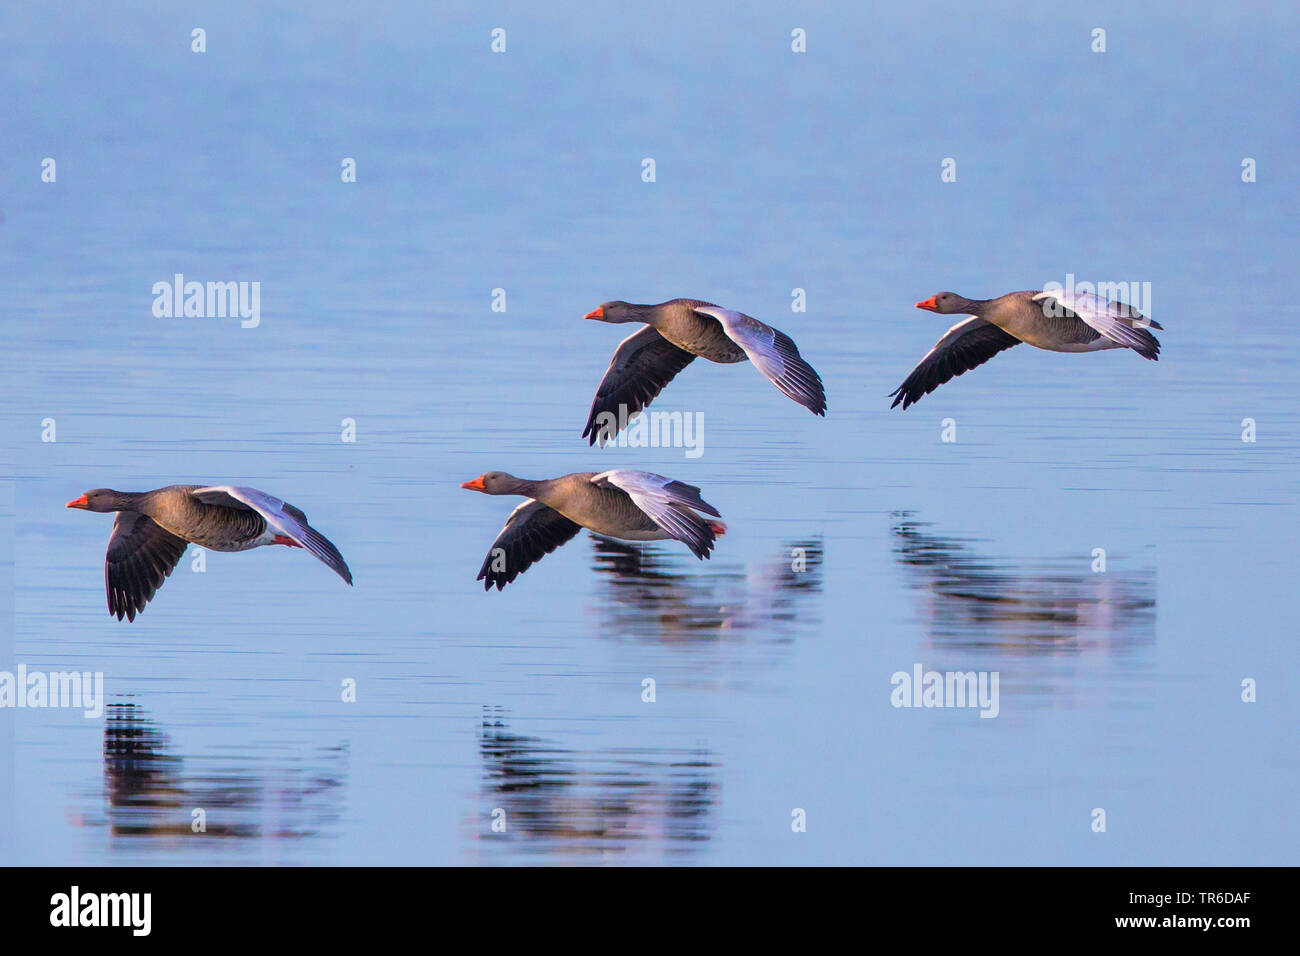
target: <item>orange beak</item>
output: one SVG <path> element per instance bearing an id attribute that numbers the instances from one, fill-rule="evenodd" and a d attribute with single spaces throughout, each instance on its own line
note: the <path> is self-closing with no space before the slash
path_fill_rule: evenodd
<path id="1" fill-rule="evenodd" d="M 598 307 L 584 316 L 585 319 L 603 319 L 603 307 Z"/>
<path id="2" fill-rule="evenodd" d="M 88 501 L 87 496 L 84 494 L 77 498 L 66 503 L 65 507 L 69 508 L 84 509 L 88 508 Z"/>
<path id="3" fill-rule="evenodd" d="M 464 489 L 473 490 L 482 492 L 486 490 L 484 485 L 483 476 L 481 476 L 472 480 L 461 483 L 460 487 Z"/>
<path id="4" fill-rule="evenodd" d="M 937 312 L 936 296 L 932 296 L 927 299 L 914 304 L 916 308 L 934 312 Z"/>

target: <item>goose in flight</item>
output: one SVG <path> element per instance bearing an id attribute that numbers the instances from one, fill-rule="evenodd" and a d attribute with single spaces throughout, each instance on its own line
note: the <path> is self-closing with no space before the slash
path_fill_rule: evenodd
<path id="1" fill-rule="evenodd" d="M 213 551 L 234 552 L 266 545 L 283 545 L 307 549 L 351 585 L 352 573 L 334 545 L 308 524 L 307 516 L 299 509 L 255 488 L 232 486 L 173 485 L 145 492 L 121 492 L 104 488 L 91 490 L 66 504 L 67 508 L 117 513 L 106 554 L 105 576 L 109 615 L 133 621 L 168 577 L 191 543 Z"/>
<path id="2" fill-rule="evenodd" d="M 646 325 L 620 342 L 593 400 L 583 435 L 592 445 L 610 440 L 697 356 L 722 364 L 750 361 L 782 392 L 817 415 L 824 416 L 827 406 L 823 384 L 817 372 L 802 358 L 792 338 L 750 316 L 698 300 L 677 298 L 655 305 L 640 305 L 619 301 L 606 302 L 584 317 L 608 323 L 642 323 Z"/>
<path id="3" fill-rule="evenodd" d="M 1161 325 L 1124 304 L 1089 293 L 1060 291 L 1019 291 L 988 300 L 971 300 L 951 292 L 942 292 L 915 304 L 917 308 L 941 314 L 961 314 L 969 316 L 951 327 L 892 394 L 894 407 L 902 403 L 904 410 L 946 382 L 982 364 L 1000 352 L 1023 342 L 1045 350 L 1064 352 L 1086 352 L 1129 347 L 1148 360 L 1158 360 L 1160 344 L 1147 328 L 1163 329 Z"/>
<path id="4" fill-rule="evenodd" d="M 601 473 L 575 473 L 540 481 L 525 480 L 497 470 L 461 484 L 463 488 L 491 495 L 520 495 L 528 499 L 511 513 L 490 549 L 477 577 L 488 591 L 494 584 L 499 591 L 547 554 L 573 538 L 583 527 L 602 537 L 633 541 L 675 539 L 684 543 L 700 559 L 708 558 L 718 536 L 724 534 L 727 527 L 719 520 L 708 520 L 695 512 L 719 518 L 719 512 L 700 497 L 700 488 L 648 472 L 628 470 L 614 470 Z"/>

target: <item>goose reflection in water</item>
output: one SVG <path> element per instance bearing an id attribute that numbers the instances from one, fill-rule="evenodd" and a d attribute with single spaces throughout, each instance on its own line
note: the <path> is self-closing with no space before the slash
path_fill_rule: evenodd
<path id="1" fill-rule="evenodd" d="M 950 649 L 983 649 L 1014 654 L 1074 654 L 1097 648 L 1119 653 L 1153 643 L 1155 631 L 1156 590 L 1153 571 L 1109 570 L 1098 574 L 1090 571 L 1091 555 L 1073 556 L 1032 566 L 979 556 L 964 542 L 926 532 L 927 525 L 901 513 L 893 529 L 896 558 L 913 573 L 914 586 L 927 594 L 925 609 L 930 643 Z"/>
<path id="2" fill-rule="evenodd" d="M 105 819 L 89 812 L 81 822 L 85 826 L 108 826 L 113 836 L 208 838 L 297 838 L 318 835 L 323 828 L 338 821 L 342 808 L 342 789 L 347 770 L 346 748 L 317 749 L 308 764 L 280 764 L 264 755 L 239 758 L 231 765 L 220 759 L 203 759 L 204 769 L 193 769 L 200 759 L 173 754 L 171 741 L 143 706 L 130 703 L 110 703 L 106 710 L 103 751 Z M 194 830 L 194 810 L 204 810 L 204 829 Z"/>
<path id="3" fill-rule="evenodd" d="M 483 801 L 488 810 L 505 810 L 505 832 L 491 834 L 485 839 L 510 841 L 514 848 L 584 853 L 623 853 L 635 848 L 685 853 L 709 839 L 718 785 L 716 768 L 711 753 L 701 750 L 614 748 L 584 751 L 568 749 L 554 741 L 519 734 L 510 729 L 500 708 L 485 708 L 480 738 L 480 751 L 483 767 Z"/>
<path id="4" fill-rule="evenodd" d="M 787 542 L 764 563 L 741 566 L 716 555 L 708 568 L 687 565 L 657 546 L 631 544 L 593 536 L 594 568 L 608 584 L 598 608 L 607 631 L 664 641 L 698 638 L 719 632 L 768 628 L 776 641 L 791 641 L 800 626 L 814 626 L 820 622 L 820 605 L 815 599 L 823 590 L 823 547 L 820 538 Z"/>

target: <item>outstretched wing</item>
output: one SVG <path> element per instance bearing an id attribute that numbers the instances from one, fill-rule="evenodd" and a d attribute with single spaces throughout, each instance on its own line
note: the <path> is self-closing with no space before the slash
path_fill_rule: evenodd
<path id="1" fill-rule="evenodd" d="M 718 534 L 726 528 L 719 522 L 709 522 L 697 515 L 694 508 L 716 517 L 721 517 L 718 511 L 701 498 L 699 488 L 649 472 L 625 470 L 613 470 L 595 475 L 590 479 L 593 484 L 604 487 L 614 487 L 626 493 L 635 505 L 666 533 L 687 545 L 698 558 L 708 558 Z"/>
<path id="2" fill-rule="evenodd" d="M 720 322 L 727 336 L 744 350 L 753 364 L 786 395 L 819 416 L 824 416 L 827 406 L 823 384 L 817 372 L 802 358 L 794 341 L 782 332 L 742 313 L 713 306 L 696 306 L 694 312 L 712 317 Z"/>
<path id="3" fill-rule="evenodd" d="M 333 570 L 351 586 L 353 582 L 352 575 L 340 552 L 330 541 L 309 525 L 305 513 L 275 497 L 253 488 L 242 486 L 211 486 L 194 489 L 190 494 L 205 504 L 233 508 L 243 508 L 257 511 L 266 521 L 268 526 L 286 536 L 310 552 Z"/>
<path id="4" fill-rule="evenodd" d="M 485 591 L 495 585 L 499 591 L 537 561 L 571 539 L 579 532 L 580 526 L 548 506 L 530 498 L 515 509 L 493 543 L 476 579 L 484 581 Z"/>
<path id="5" fill-rule="evenodd" d="M 1160 344 L 1147 328 L 1163 329 L 1161 325 L 1147 318 L 1126 304 L 1109 300 L 1091 293 L 1061 290 L 1053 292 L 1041 292 L 1033 296 L 1033 301 L 1037 302 L 1047 315 L 1077 318 L 1110 340 L 1135 350 L 1146 359 L 1158 360 Z"/>
<path id="6" fill-rule="evenodd" d="M 117 512 L 107 549 L 105 564 L 105 580 L 109 614 L 120 620 L 125 616 L 130 622 L 141 612 L 175 567 L 185 552 L 187 545 L 185 540 L 167 531 L 143 514 L 130 511 Z"/>
<path id="7" fill-rule="evenodd" d="M 900 387 L 890 395 L 894 397 L 893 408 L 902 402 L 904 410 L 924 396 L 955 377 L 984 363 L 1000 352 L 1020 343 L 1019 339 L 978 316 L 962 320 L 950 328 L 916 366 Z"/>
<path id="8" fill-rule="evenodd" d="M 625 422 L 650 403 L 673 378 L 693 360 L 695 356 L 671 343 L 649 325 L 621 341 L 596 392 L 582 437 L 589 437 L 589 444 L 602 444 L 615 436 Z"/>

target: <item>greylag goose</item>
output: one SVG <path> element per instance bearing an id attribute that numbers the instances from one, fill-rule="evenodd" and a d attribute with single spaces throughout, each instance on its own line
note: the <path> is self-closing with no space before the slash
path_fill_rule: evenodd
<path id="1" fill-rule="evenodd" d="M 642 323 L 646 326 L 620 342 L 593 401 L 583 435 L 593 445 L 613 438 L 637 412 L 646 407 L 681 370 L 697 356 L 725 365 L 749 360 L 782 392 L 817 415 L 824 416 L 827 407 L 823 385 L 818 373 L 802 358 L 794 341 L 778 330 L 750 316 L 698 300 L 677 298 L 655 305 L 640 305 L 619 301 L 605 302 L 583 318 L 611 323 Z"/>
<path id="2" fill-rule="evenodd" d="M 67 503 L 65 507 L 98 512 L 117 512 L 106 555 L 105 576 L 109 615 L 133 621 L 172 572 L 190 543 L 213 551 L 236 552 L 266 545 L 283 545 L 307 549 L 351 585 L 353 575 L 336 547 L 310 525 L 303 511 L 255 488 L 232 486 L 175 485 L 139 493 L 96 488 Z"/>
<path id="3" fill-rule="evenodd" d="M 684 543 L 700 559 L 708 558 L 717 537 L 727 531 L 724 523 L 699 517 L 697 511 L 720 519 L 720 513 L 700 497 L 700 488 L 648 472 L 627 470 L 614 470 L 601 473 L 575 473 L 540 481 L 524 480 L 503 472 L 488 472 L 460 487 L 491 495 L 522 495 L 528 499 L 511 513 L 488 553 L 478 575 L 487 591 L 494 585 L 500 590 L 548 553 L 572 539 L 582 527 L 604 537 L 633 541 L 675 539 Z"/>
<path id="4" fill-rule="evenodd" d="M 984 363 L 1000 352 L 1022 342 L 1046 350 L 1062 352 L 1084 352 L 1129 347 L 1145 358 L 1157 361 L 1161 343 L 1146 329 L 1163 327 L 1126 305 L 1088 293 L 1062 291 L 1020 291 L 989 300 L 971 300 L 951 292 L 942 292 L 915 304 L 916 308 L 943 314 L 963 314 L 971 316 L 953 325 L 925 356 L 893 394 L 893 408 L 902 403 L 905 409 L 949 380 Z"/>

